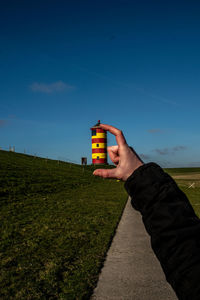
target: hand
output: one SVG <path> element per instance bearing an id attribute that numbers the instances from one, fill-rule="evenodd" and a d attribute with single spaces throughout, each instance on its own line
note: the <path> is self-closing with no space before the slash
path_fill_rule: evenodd
<path id="1" fill-rule="evenodd" d="M 111 161 L 118 167 L 111 169 L 96 169 L 93 173 L 94 175 L 99 176 L 105 178 L 114 178 L 126 181 L 129 176 L 139 167 L 144 164 L 143 163 L 142 161 L 139 157 L 134 150 L 129 147 L 123 135 L 122 131 L 112 126 L 104 124 L 100 124 L 100 127 L 105 130 L 108 131 L 116 136 L 117 145 L 108 147 L 108 151 Z"/>

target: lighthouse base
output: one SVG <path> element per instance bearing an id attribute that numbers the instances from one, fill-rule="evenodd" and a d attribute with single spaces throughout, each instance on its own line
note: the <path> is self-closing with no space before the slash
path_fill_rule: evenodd
<path id="1" fill-rule="evenodd" d="M 92 164 L 96 164 L 94 165 L 99 164 L 107 164 L 107 160 L 102 158 L 103 159 L 92 159 Z"/>

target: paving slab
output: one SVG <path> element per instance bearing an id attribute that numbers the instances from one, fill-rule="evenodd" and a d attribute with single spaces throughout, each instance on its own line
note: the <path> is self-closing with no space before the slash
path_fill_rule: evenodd
<path id="1" fill-rule="evenodd" d="M 108 253 L 103 267 L 100 274 L 97 286 L 90 300 L 171 300 L 178 300 L 170 285 L 167 282 L 159 262 L 152 250 L 150 243 L 150 239 L 144 227 L 140 213 L 131 207 L 130 198 L 128 200 L 114 238 Z"/>

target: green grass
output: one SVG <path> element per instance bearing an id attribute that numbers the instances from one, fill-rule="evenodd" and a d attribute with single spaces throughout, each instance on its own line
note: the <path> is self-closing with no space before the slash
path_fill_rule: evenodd
<path id="1" fill-rule="evenodd" d="M 1 238 L 0 247 L 0 299 L 88 299 L 97 282 L 98 274 L 115 231 L 127 199 L 127 195 L 123 187 L 123 183 L 115 180 L 103 180 L 92 175 L 94 167 L 90 166 L 83 167 L 76 165 L 19 154 L 0 151 L 0 234 Z"/>
<path id="2" fill-rule="evenodd" d="M 105 180 L 92 176 L 93 166 L 82 167 L 78 165 L 71 164 L 3 151 L 0 151 L 0 269 L 0 299 L 85 299 L 89 299 L 98 279 L 98 275 L 128 197 L 123 187 L 123 183 L 115 180 Z M 200 169 L 194 168 L 190 169 L 167 169 L 166 171 L 173 176 L 184 176 L 176 180 L 181 189 L 187 194 L 196 212 L 200 217 L 200 181 L 198 177 L 200 173 Z M 189 185 L 195 181 L 195 188 L 189 189 Z"/>
<path id="3" fill-rule="evenodd" d="M 200 168 L 179 168 L 173 169 L 165 169 L 166 172 L 170 174 L 174 178 L 178 185 L 181 189 L 187 196 L 195 211 L 195 212 L 199 218 L 200 216 Z M 194 182 L 194 187 L 189 187 L 193 184 Z"/>
<path id="4" fill-rule="evenodd" d="M 200 168 L 196 167 L 195 169 L 195 167 L 191 168 L 187 167 L 189 168 L 167 168 L 164 170 L 172 176 L 177 175 L 189 175 L 193 174 L 197 173 L 195 174 L 200 174 Z"/>

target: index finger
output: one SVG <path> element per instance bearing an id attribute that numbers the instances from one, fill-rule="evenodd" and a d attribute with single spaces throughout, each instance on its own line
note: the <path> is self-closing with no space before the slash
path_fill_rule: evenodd
<path id="1" fill-rule="evenodd" d="M 116 139 L 118 145 L 121 146 L 126 144 L 126 140 L 124 136 L 122 131 L 118 129 L 117 128 L 110 125 L 104 124 L 100 124 L 99 126 L 103 129 L 108 131 L 114 135 L 115 135 Z"/>

